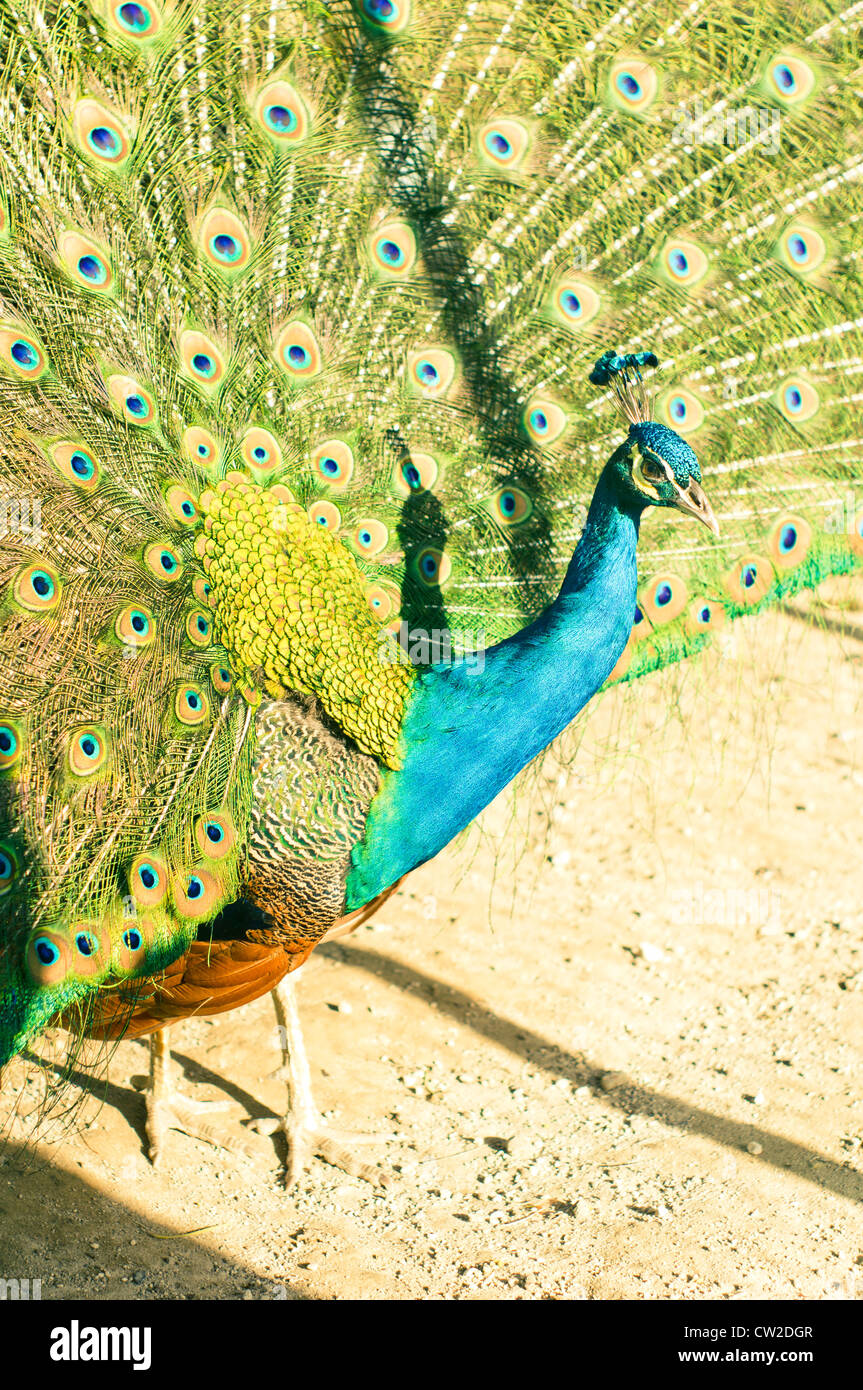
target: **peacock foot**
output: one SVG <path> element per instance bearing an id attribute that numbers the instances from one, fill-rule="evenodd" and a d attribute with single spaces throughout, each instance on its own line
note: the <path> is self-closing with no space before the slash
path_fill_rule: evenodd
<path id="1" fill-rule="evenodd" d="M 310 1074 L 292 979 L 288 974 L 272 992 L 282 1046 L 283 1064 L 276 1074 L 287 1083 L 288 1104 L 284 1118 L 269 1117 L 253 1122 L 251 1127 L 259 1134 L 285 1133 L 288 1144 L 288 1161 L 286 1169 L 286 1186 L 290 1188 L 299 1181 L 315 1154 L 350 1175 L 380 1186 L 387 1186 L 391 1180 L 380 1169 L 361 1160 L 354 1151 L 359 1144 L 381 1143 L 395 1136 L 354 1134 L 329 1128 L 317 1109 L 312 1095 Z"/>
<path id="2" fill-rule="evenodd" d="M 392 1136 L 358 1134 L 329 1128 L 317 1112 L 300 1116 L 294 1107 L 283 1118 L 267 1117 L 256 1120 L 250 1126 L 256 1133 L 269 1136 L 279 1133 L 285 1134 L 288 1145 L 288 1158 L 285 1173 L 285 1186 L 290 1189 L 299 1181 L 308 1168 L 315 1155 L 349 1175 L 383 1187 L 390 1186 L 391 1177 L 378 1168 L 361 1160 L 354 1151 L 357 1145 L 367 1143 L 380 1143 Z"/>
<path id="3" fill-rule="evenodd" d="M 146 1094 L 146 1132 L 149 1158 L 154 1167 L 159 1167 L 168 1130 L 174 1129 L 190 1137 L 233 1152 L 251 1156 L 253 1151 L 237 1140 L 222 1136 L 209 1122 L 209 1116 L 228 1110 L 231 1104 L 226 1101 L 206 1101 L 194 1100 L 178 1093 L 174 1086 L 171 1058 L 165 1035 L 167 1029 L 161 1029 L 151 1037 L 150 1074 L 148 1078 L 134 1078 L 133 1083 Z"/>

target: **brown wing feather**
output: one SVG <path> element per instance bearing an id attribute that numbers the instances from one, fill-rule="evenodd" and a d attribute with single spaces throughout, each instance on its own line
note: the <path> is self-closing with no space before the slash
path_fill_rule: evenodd
<path id="1" fill-rule="evenodd" d="M 104 990 L 97 996 L 86 1026 L 86 1035 L 99 1039 L 139 1038 L 188 1017 L 217 1015 L 250 1003 L 274 989 L 285 975 L 301 966 L 319 942 L 292 948 L 281 943 L 275 946 L 259 941 L 195 941 L 187 952 L 158 975 L 138 982 L 133 994 L 131 984 L 116 990 Z M 324 939 L 347 935 L 367 920 L 398 887 L 396 883 L 366 905 L 337 921 Z M 55 1021 L 64 1027 L 62 1015 Z"/>

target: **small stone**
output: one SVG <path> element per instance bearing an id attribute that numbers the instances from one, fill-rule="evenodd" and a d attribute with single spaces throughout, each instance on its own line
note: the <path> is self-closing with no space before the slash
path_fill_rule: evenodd
<path id="1" fill-rule="evenodd" d="M 750 1155 L 757 1156 L 761 1155 L 763 1152 L 763 1146 L 756 1141 L 749 1141 L 746 1146 L 746 1150 Z"/>
<path id="2" fill-rule="evenodd" d="M 623 1072 L 615 1071 L 610 1071 L 603 1074 L 600 1080 L 601 1089 L 605 1092 L 612 1092 L 622 1087 L 627 1084 L 627 1077 Z"/>
<path id="3" fill-rule="evenodd" d="M 660 948 L 649 942 L 642 942 L 640 945 L 640 955 L 648 962 L 653 963 L 657 963 L 665 960 L 665 954 Z"/>
<path id="4" fill-rule="evenodd" d="M 146 1271 L 139 1269 L 133 1272 L 132 1278 L 132 1282 L 137 1285 L 145 1283 L 147 1276 Z"/>
<path id="5" fill-rule="evenodd" d="M 542 1146 L 541 1141 L 535 1136 L 528 1134 L 520 1133 L 507 1140 L 507 1151 L 510 1157 L 518 1163 L 526 1162 L 534 1158 L 541 1152 Z"/>

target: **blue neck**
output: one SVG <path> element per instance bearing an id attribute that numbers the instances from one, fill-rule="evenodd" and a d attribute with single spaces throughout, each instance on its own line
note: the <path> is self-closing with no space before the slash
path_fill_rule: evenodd
<path id="1" fill-rule="evenodd" d="M 483 669 L 462 665 L 432 668 L 416 681 L 403 724 L 404 767 L 388 774 L 370 810 L 363 841 L 354 849 L 348 883 L 348 909 L 364 904 L 407 871 L 435 855 L 570 723 L 611 673 L 630 635 L 636 600 L 636 553 L 640 508 L 621 505 L 613 459 L 599 479 L 583 532 L 556 600 L 528 627 L 486 651 Z"/>

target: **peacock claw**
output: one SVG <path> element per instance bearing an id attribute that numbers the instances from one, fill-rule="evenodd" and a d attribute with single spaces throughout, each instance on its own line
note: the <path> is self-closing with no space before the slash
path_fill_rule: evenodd
<path id="1" fill-rule="evenodd" d="M 172 1129 L 214 1146 L 229 1149 L 233 1152 L 246 1152 L 239 1144 L 221 1135 L 202 1117 L 231 1109 L 229 1102 L 211 1102 L 199 1101 L 176 1095 L 169 1100 L 165 1100 L 148 1093 L 146 1099 L 147 1112 L 146 1125 L 149 1158 L 154 1168 L 159 1166 L 167 1130 Z"/>
<path id="2" fill-rule="evenodd" d="M 309 1166 L 313 1157 L 317 1156 L 348 1174 L 378 1186 L 387 1187 L 392 1183 L 391 1177 L 375 1166 L 362 1162 L 353 1151 L 356 1145 L 367 1143 L 382 1143 L 396 1136 L 391 1135 L 359 1134 L 329 1129 L 318 1116 L 300 1118 L 290 1111 L 285 1117 L 265 1117 L 255 1121 L 249 1127 L 256 1133 L 270 1137 L 278 1133 L 285 1134 L 288 1145 L 288 1159 L 285 1175 L 285 1186 L 290 1189 L 297 1183 Z"/>

